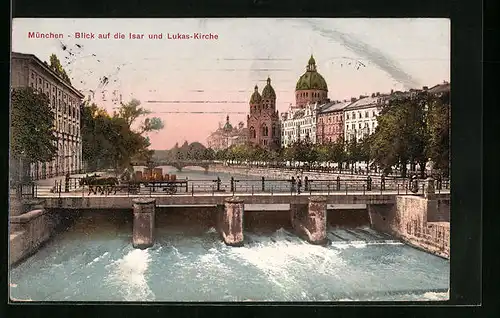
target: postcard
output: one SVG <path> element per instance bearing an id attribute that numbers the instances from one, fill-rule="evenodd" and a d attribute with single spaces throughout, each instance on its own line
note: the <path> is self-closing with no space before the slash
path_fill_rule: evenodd
<path id="1" fill-rule="evenodd" d="M 27 301 L 260 302 L 428 301 L 449 299 L 450 269 L 450 21 L 446 19 L 265 19 L 261 18 L 187 19 L 31 19 L 13 19 L 11 66 L 11 100 L 9 289 L 11 302 Z"/>

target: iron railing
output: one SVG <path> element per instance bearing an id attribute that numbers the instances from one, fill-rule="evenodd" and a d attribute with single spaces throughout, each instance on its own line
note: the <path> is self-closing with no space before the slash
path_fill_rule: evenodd
<path id="1" fill-rule="evenodd" d="M 264 194 L 308 194 L 312 195 L 317 194 L 380 194 L 389 193 L 394 194 L 423 195 L 425 190 L 425 182 L 419 181 L 412 185 L 412 181 L 405 179 L 389 179 L 375 180 L 370 177 L 361 179 L 343 178 L 338 177 L 333 180 L 311 179 L 304 178 L 301 184 L 291 179 L 267 179 L 263 177 L 259 179 L 239 179 L 234 178 L 223 180 L 198 180 L 182 179 L 174 181 L 145 181 L 129 183 L 122 183 L 118 185 L 82 185 L 79 178 L 72 178 L 55 181 L 55 185 L 51 192 L 59 194 L 66 193 L 84 196 L 125 194 L 130 195 L 145 195 L 149 196 L 166 195 L 192 195 L 199 194 L 203 195 L 210 194 L 249 194 L 253 195 Z M 441 193 L 444 189 L 436 187 L 436 193 Z"/>

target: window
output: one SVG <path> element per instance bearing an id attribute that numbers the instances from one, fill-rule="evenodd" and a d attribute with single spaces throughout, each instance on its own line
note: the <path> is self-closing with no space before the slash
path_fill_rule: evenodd
<path id="1" fill-rule="evenodd" d="M 268 129 L 267 125 L 264 124 L 262 127 L 262 132 L 263 136 L 267 137 L 269 132 Z"/>
<path id="2" fill-rule="evenodd" d="M 256 132 L 254 127 L 252 125 L 250 128 L 250 134 L 251 138 L 256 138 Z"/>
<path id="3" fill-rule="evenodd" d="M 35 73 L 31 72 L 31 78 L 34 79 L 34 74 Z"/>
<path id="4" fill-rule="evenodd" d="M 349 119 L 349 114 L 346 115 L 347 119 L 348 121 Z"/>
<path id="5" fill-rule="evenodd" d="M 367 110 L 365 113 L 365 118 L 368 118 L 369 114 Z"/>

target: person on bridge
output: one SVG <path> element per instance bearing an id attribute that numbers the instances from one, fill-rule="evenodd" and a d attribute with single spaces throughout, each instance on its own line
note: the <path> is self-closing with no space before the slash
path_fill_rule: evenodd
<path id="1" fill-rule="evenodd" d="M 291 180 L 291 191 L 292 193 L 295 192 L 295 187 L 296 181 L 294 177 L 292 175 Z"/>
<path id="2" fill-rule="evenodd" d="M 297 194 L 300 194 L 301 192 L 302 181 L 300 177 L 298 175 L 297 180 Z"/>

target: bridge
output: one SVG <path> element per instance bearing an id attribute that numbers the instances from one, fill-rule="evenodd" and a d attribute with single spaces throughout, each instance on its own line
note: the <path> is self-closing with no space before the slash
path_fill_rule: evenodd
<path id="1" fill-rule="evenodd" d="M 186 167 L 199 167 L 204 168 L 207 173 L 209 166 L 214 162 L 203 160 L 155 160 L 148 162 L 132 162 L 132 165 L 137 166 L 145 166 L 151 169 L 161 166 L 170 166 L 175 168 L 179 171 Z"/>
<path id="2" fill-rule="evenodd" d="M 298 235 L 312 244 L 328 244 L 327 233 L 327 224 L 339 226 L 346 217 L 358 219 L 378 231 L 388 233 L 409 244 L 446 258 L 449 258 L 449 231 L 450 189 L 435 189 L 433 180 L 429 178 L 421 189 L 415 192 L 399 185 L 391 186 L 387 184 L 378 188 L 368 182 L 364 184 L 346 183 L 345 188 L 339 187 L 340 183 L 314 187 L 308 185 L 308 191 L 289 191 L 287 186 L 280 189 L 278 180 L 272 180 L 273 184 L 266 184 L 264 179 L 259 187 L 237 186 L 239 180 L 231 180 L 229 192 L 221 187 L 201 187 L 195 191 L 194 183 L 183 192 L 167 194 L 149 189 L 135 194 L 129 193 L 91 195 L 83 188 L 68 192 L 46 192 L 34 190 L 31 202 L 24 202 L 15 206 L 11 203 L 11 225 L 22 232 L 27 243 L 19 246 L 28 246 L 21 252 L 25 254 L 34 249 L 30 244 L 48 238 L 52 223 L 63 214 L 73 210 L 77 217 L 83 210 L 99 210 L 104 214 L 112 210 L 133 214 L 133 226 L 132 245 L 137 248 L 146 248 L 154 245 L 155 213 L 174 213 L 179 210 L 195 213 L 200 212 L 207 213 L 214 223 L 225 244 L 232 246 L 241 246 L 244 241 L 243 215 L 257 212 L 256 217 L 262 217 L 262 211 L 268 214 L 280 213 L 280 219 L 286 218 Z M 22 214 L 12 210 L 22 208 L 30 212 Z M 217 183 L 218 180 L 204 180 L 203 182 Z"/>

